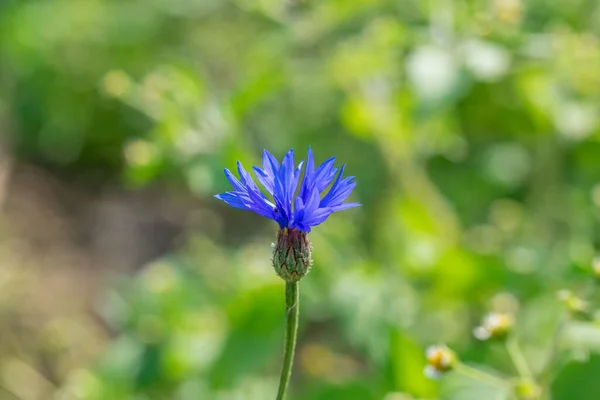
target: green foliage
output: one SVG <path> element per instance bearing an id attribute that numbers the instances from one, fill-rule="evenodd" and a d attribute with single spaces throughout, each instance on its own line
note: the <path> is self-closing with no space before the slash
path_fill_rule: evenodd
<path id="1" fill-rule="evenodd" d="M 600 98 L 599 4 L 590 1 L 518 0 L 472 1 L 312 0 L 288 1 L 98 0 L 94 1 L 32 0 L 0 3 L 0 123 L 11 126 L 16 157 L 94 184 L 117 180 L 133 189 L 162 182 L 173 193 L 182 189 L 200 199 L 203 227 L 186 235 L 185 246 L 107 290 L 104 317 L 115 333 L 96 364 L 72 371 L 55 394 L 60 399 L 119 400 L 258 399 L 275 397 L 284 325 L 283 282 L 272 272 L 270 243 L 274 241 L 274 227 L 260 218 L 223 207 L 210 197 L 228 187 L 221 171 L 239 159 L 246 165 L 257 165 L 262 147 L 279 156 L 292 146 L 303 157 L 310 143 L 318 161 L 335 154 L 357 178 L 356 198 L 364 207 L 335 215 L 312 233 L 314 265 L 303 284 L 298 350 L 290 399 L 492 399 L 499 391 L 450 373 L 440 384 L 422 376 L 427 345 L 446 342 L 465 360 L 492 367 L 499 376 L 515 375 L 503 349 L 474 341 L 470 332 L 484 314 L 491 311 L 516 313 L 515 328 L 527 361 L 535 372 L 543 370 L 545 357 L 558 326 L 564 323 L 550 389 L 556 399 L 596 399 L 600 331 L 593 315 L 582 321 L 561 322 L 565 307 L 554 294 L 564 287 L 583 294 L 599 241 L 600 191 L 600 129 L 597 108 Z"/>

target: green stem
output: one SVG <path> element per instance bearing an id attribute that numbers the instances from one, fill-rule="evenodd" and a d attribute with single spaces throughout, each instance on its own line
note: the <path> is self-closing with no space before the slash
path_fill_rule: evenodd
<path id="1" fill-rule="evenodd" d="M 510 388 L 510 384 L 504 380 L 474 368 L 468 366 L 462 363 L 458 363 L 455 367 L 455 371 L 463 375 L 472 379 L 486 384 L 493 387 L 500 389 L 506 390 Z"/>
<path id="2" fill-rule="evenodd" d="M 284 400 L 292 370 L 297 334 L 299 310 L 299 284 L 296 282 L 292 283 L 286 282 L 285 292 L 286 314 L 286 329 L 284 347 L 283 363 L 281 373 L 277 400 Z"/>
<path id="3" fill-rule="evenodd" d="M 518 373 L 521 378 L 533 378 L 533 375 L 516 339 L 513 337 L 509 337 L 506 341 L 506 347 L 510 357 Z"/>
<path id="4" fill-rule="evenodd" d="M 560 344 L 562 338 L 565 330 L 567 326 L 570 321 L 570 315 L 562 316 L 553 334 L 549 347 L 549 352 L 544 363 L 541 373 L 539 378 L 542 383 L 549 385 L 553 378 L 553 370 L 558 357 L 559 356 Z"/>
<path id="5" fill-rule="evenodd" d="M 555 364 L 559 356 L 560 344 L 563 335 L 566 329 L 573 317 L 573 313 L 569 312 L 562 316 L 555 330 L 550 343 L 549 349 L 550 349 L 539 378 L 541 382 L 548 386 L 554 378 L 556 371 Z M 598 282 L 596 279 L 590 279 L 583 294 L 582 298 L 588 305 L 589 309 L 592 309 L 592 305 Z"/>

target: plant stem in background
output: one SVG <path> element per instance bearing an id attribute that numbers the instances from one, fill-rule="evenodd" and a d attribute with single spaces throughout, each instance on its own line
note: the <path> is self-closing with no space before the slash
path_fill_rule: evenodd
<path id="1" fill-rule="evenodd" d="M 280 379 L 279 388 L 277 396 L 277 400 L 284 400 L 292 370 L 296 342 L 297 334 L 299 310 L 299 286 L 298 282 L 286 282 L 285 292 L 286 314 L 286 327 L 283 362 Z"/>
<path id="2" fill-rule="evenodd" d="M 559 354 L 561 340 L 565 330 L 571 319 L 570 314 L 562 317 L 555 329 L 549 345 L 549 351 L 540 374 L 539 377 L 540 382 L 546 385 L 549 385 L 553 378 L 554 371 L 553 370 Z"/>
<path id="3" fill-rule="evenodd" d="M 468 366 L 460 362 L 455 365 L 455 371 L 467 377 L 480 382 L 499 389 L 506 390 L 510 389 L 511 385 L 503 379 L 499 378 L 474 368 Z"/>
<path id="4" fill-rule="evenodd" d="M 513 363 L 517 372 L 521 378 L 533 378 L 531 371 L 527 362 L 522 352 L 518 343 L 514 337 L 509 337 L 506 341 L 506 348 Z"/>

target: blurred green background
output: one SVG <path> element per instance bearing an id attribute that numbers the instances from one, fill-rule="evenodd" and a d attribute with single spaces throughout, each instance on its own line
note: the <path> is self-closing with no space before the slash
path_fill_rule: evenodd
<path id="1" fill-rule="evenodd" d="M 264 147 L 280 158 L 291 146 L 302 159 L 311 144 L 318 163 L 335 154 L 359 183 L 352 198 L 364 207 L 336 214 L 311 233 L 316 264 L 301 284 L 301 323 L 290 400 L 505 399 L 507 395 L 452 374 L 437 382 L 423 376 L 426 346 L 446 342 L 466 362 L 509 378 L 516 374 L 502 346 L 474 340 L 472 330 L 489 310 L 517 313 L 517 337 L 534 372 L 541 369 L 563 311 L 555 292 L 564 287 L 582 293 L 600 238 L 600 122 L 600 2 L 588 0 L 405 0 L 1 0 L 0 15 L 0 400 L 57 400 L 261 400 L 275 398 L 284 329 L 283 283 L 269 265 L 276 225 L 249 212 L 231 209 L 211 196 L 229 189 L 222 171 L 240 159 L 247 167 L 258 164 Z M 564 356 L 550 388 L 553 399 L 600 399 L 600 330 L 592 320 L 568 323 L 557 346 Z"/>

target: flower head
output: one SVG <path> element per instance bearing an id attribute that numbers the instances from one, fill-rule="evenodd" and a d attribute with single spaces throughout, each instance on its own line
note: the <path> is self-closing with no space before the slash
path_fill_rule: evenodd
<path id="1" fill-rule="evenodd" d="M 345 165 L 338 169 L 334 167 L 335 157 L 331 157 L 315 169 L 312 151 L 309 146 L 303 181 L 298 189 L 303 162 L 295 166 L 293 149 L 289 150 L 280 164 L 276 158 L 267 151 L 263 150 L 263 168 L 253 167 L 256 177 L 269 195 L 269 198 L 259 189 L 249 172 L 245 170 L 239 160 L 237 164 L 239 180 L 226 168 L 224 173 L 235 190 L 214 196 L 233 207 L 251 211 L 277 222 L 280 228 L 296 229 L 308 233 L 313 227 L 322 223 L 334 212 L 359 206 L 359 203 L 344 203 L 356 185 L 353 176 L 343 178 Z"/>
<path id="2" fill-rule="evenodd" d="M 427 377 L 434 379 L 439 377 L 443 374 L 453 369 L 458 361 L 457 354 L 445 345 L 435 345 L 427 348 L 426 355 L 427 363 L 424 372 Z"/>
<path id="3" fill-rule="evenodd" d="M 505 339 L 510 331 L 514 323 L 511 315 L 505 313 L 493 312 L 486 315 L 483 320 L 481 325 L 475 328 L 473 332 L 475 337 L 480 340 L 501 339 Z"/>

